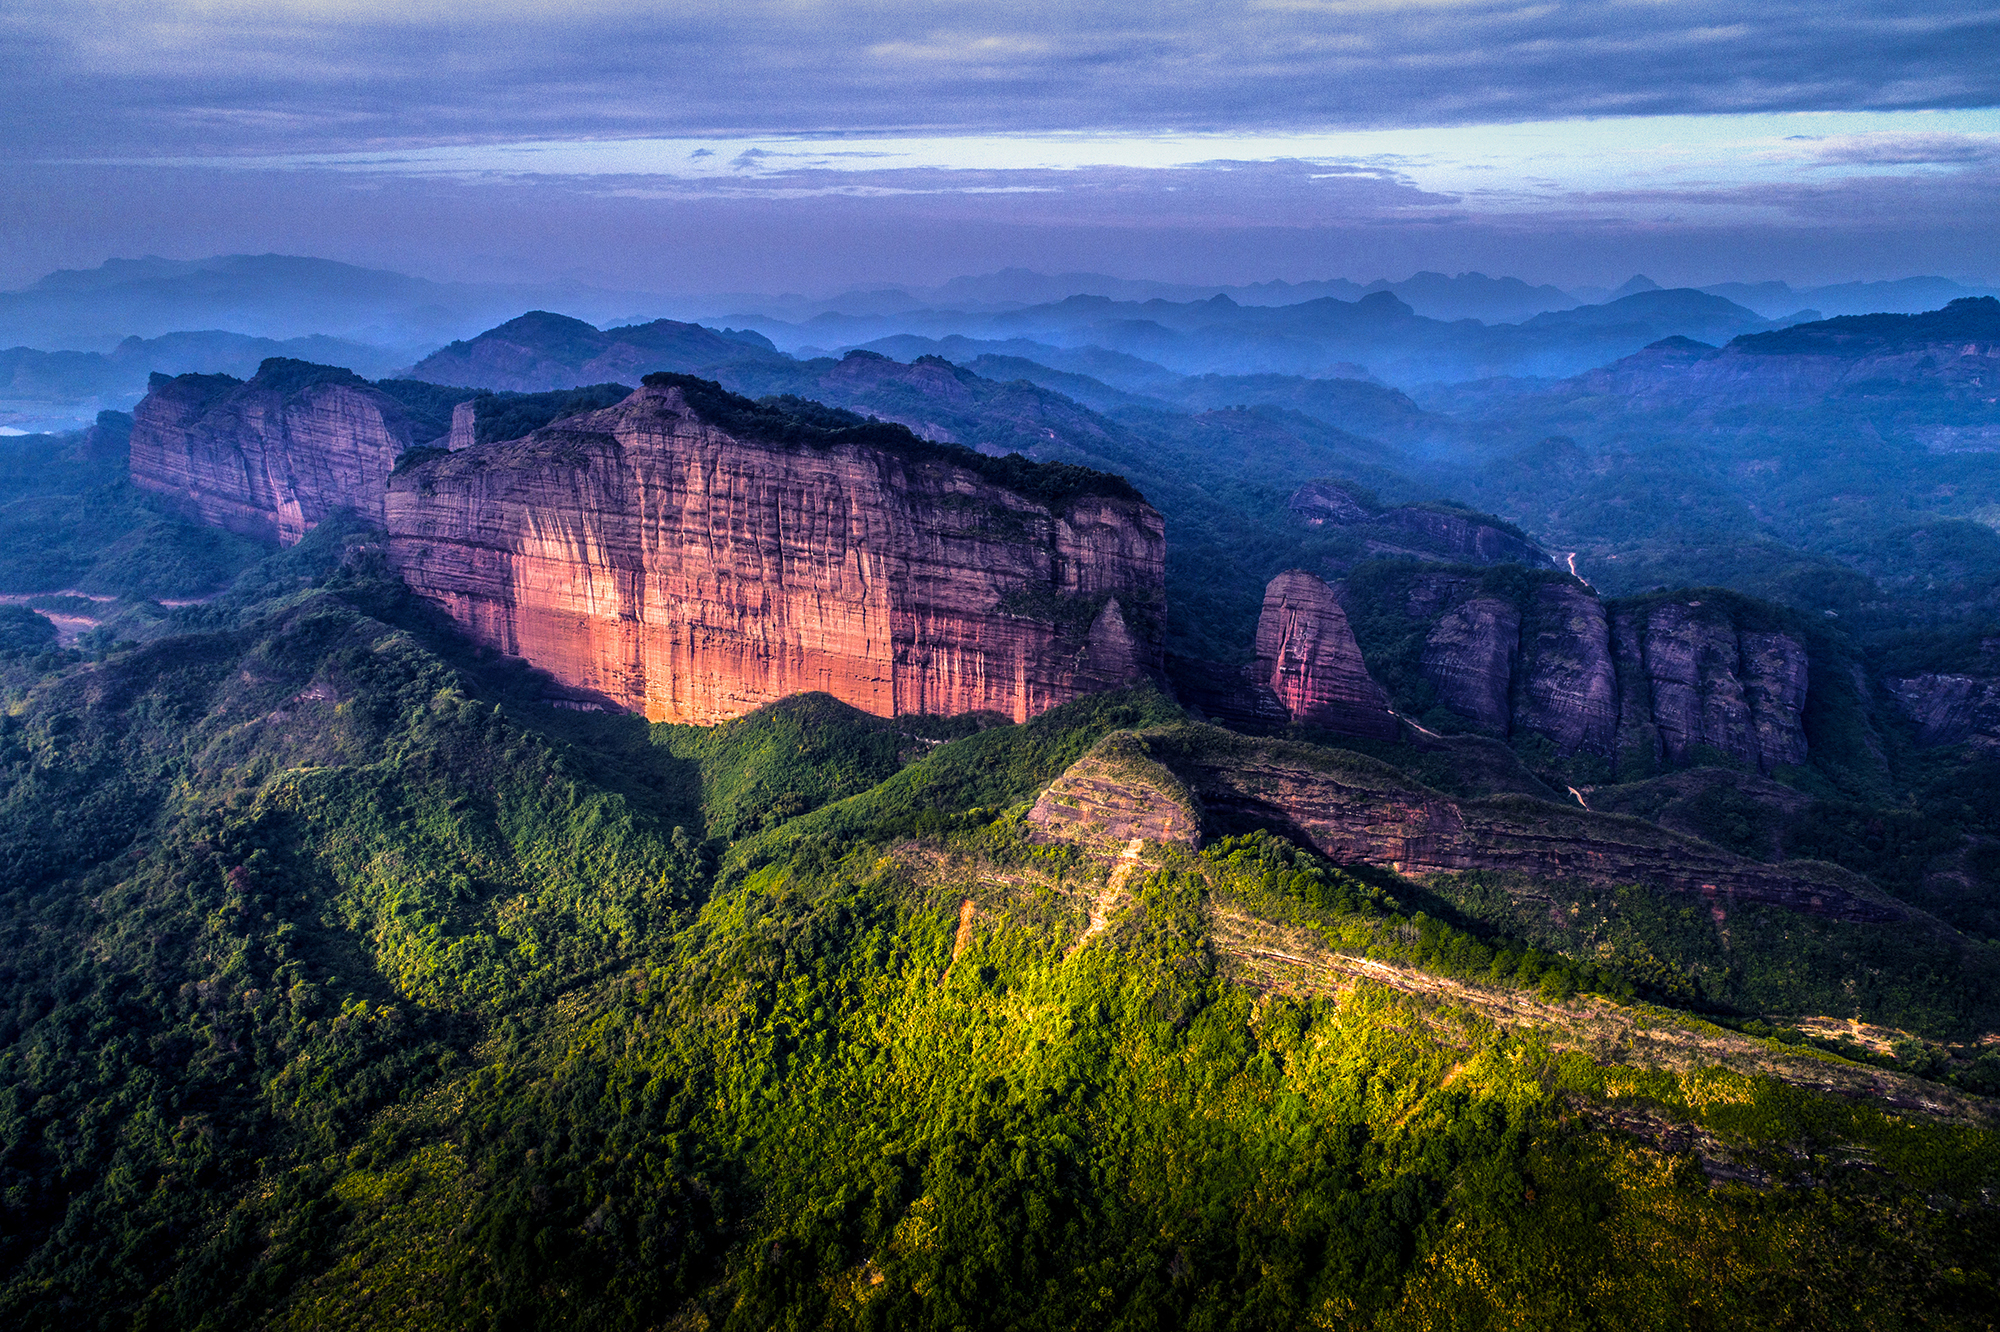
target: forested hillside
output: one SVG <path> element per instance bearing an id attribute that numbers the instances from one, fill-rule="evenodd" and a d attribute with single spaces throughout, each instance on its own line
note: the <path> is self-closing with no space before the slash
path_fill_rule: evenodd
<path id="1" fill-rule="evenodd" d="M 1052 839 L 1028 809 L 1065 770 L 1110 773 L 1209 818 L 1167 769 L 1180 709 L 1153 689 L 1091 697 L 1029 722 L 870 718 L 809 695 L 708 731 L 546 706 L 537 678 L 465 646 L 383 572 L 370 535 L 328 523 L 209 602 L 178 608 L 148 644 L 65 650 L 27 641 L 3 661 L 0 1015 L 0 1317 L 18 1327 L 1665 1327 L 1986 1326 L 1996 1297 L 1994 1059 L 1967 1029 L 1869 999 L 1865 1023 L 1678 990 L 1616 951 L 1518 917 L 1509 884 L 1474 877 L 1437 892 L 1385 870 L 1338 868 L 1270 829 L 1214 834 L 1202 847 Z M 1664 958 L 1700 937 L 1727 970 L 1732 926 L 1668 900 L 1619 927 Z M 1881 953 L 1822 965 L 1871 967 L 1907 989 L 1938 984 L 1921 960 Z M 1303 745 L 1333 771 L 1374 761 Z"/>

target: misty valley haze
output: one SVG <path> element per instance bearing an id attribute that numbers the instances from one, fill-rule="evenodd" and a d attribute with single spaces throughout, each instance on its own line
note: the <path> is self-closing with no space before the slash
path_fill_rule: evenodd
<path id="1" fill-rule="evenodd" d="M 1114 1332 L 1991 1330 L 2000 1297 L 2000 44 L 1990 3 L 1436 0 L 940 6 L 897 0 L 331 6 L 302 0 L 16 0 L 0 9 L 0 1327 L 78 1329 Z"/>

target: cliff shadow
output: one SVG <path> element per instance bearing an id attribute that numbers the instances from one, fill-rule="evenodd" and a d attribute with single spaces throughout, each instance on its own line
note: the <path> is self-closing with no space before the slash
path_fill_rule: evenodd
<path id="1" fill-rule="evenodd" d="M 468 640 L 446 614 L 385 572 L 375 577 L 366 569 L 343 592 L 366 612 L 410 634 L 453 668 L 469 695 L 500 707 L 513 724 L 554 744 L 578 770 L 578 775 L 625 797 L 637 809 L 667 825 L 683 825 L 697 841 L 706 837 L 700 761 L 678 755 L 658 741 L 651 722 L 607 702 L 585 699 L 526 662 Z"/>

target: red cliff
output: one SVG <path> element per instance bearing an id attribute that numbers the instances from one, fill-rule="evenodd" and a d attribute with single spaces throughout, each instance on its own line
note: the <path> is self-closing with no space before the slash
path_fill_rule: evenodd
<path id="1" fill-rule="evenodd" d="M 399 404 L 350 372 L 273 359 L 248 383 L 221 374 L 156 377 L 151 393 L 135 408 L 129 470 L 135 486 L 165 496 L 191 518 L 247 535 L 293 544 L 331 512 L 347 507 L 377 526 L 382 525 L 384 487 L 398 455 L 412 445 L 410 420 Z"/>
<path id="2" fill-rule="evenodd" d="M 385 506 L 392 559 L 412 588 L 439 603 L 472 638 L 545 669 L 567 688 L 661 719 L 711 724 L 799 691 L 822 690 L 876 715 L 996 710 L 1020 721 L 1082 694 L 1138 679 L 1160 668 L 1164 539 L 1161 517 L 1116 477 L 978 456 L 842 413 L 795 418 L 680 376 L 649 376 L 650 385 L 615 407 L 559 422 L 517 441 L 467 447 L 392 476 Z"/>
<path id="3" fill-rule="evenodd" d="M 1589 753 L 1614 764 L 1622 781 L 1647 777 L 1661 769 L 1722 762 L 1767 773 L 1808 761 L 1803 721 L 1810 665 L 1799 635 L 1771 627 L 1771 616 L 1745 599 L 1723 594 L 1605 603 L 1581 585 L 1544 575 L 1511 598 L 1484 590 L 1479 577 L 1451 571 L 1415 570 L 1375 594 L 1391 596 L 1411 622 L 1429 622 L 1417 666 L 1439 702 L 1473 731 L 1498 737 L 1540 736 L 1565 757 Z"/>
<path id="4" fill-rule="evenodd" d="M 1348 620 L 1333 590 L 1315 575 L 1296 569 L 1281 573 L 1268 584 L 1256 640 L 1256 661 L 1251 670 L 1256 685 L 1268 687 L 1293 723 L 1355 735 L 1394 738 L 1399 732 L 1385 692 L 1369 675 Z"/>

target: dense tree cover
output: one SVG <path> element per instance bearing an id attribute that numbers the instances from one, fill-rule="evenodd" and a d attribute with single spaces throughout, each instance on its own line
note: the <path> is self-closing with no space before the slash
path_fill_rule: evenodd
<path id="1" fill-rule="evenodd" d="M 1355 982 L 1265 990 L 1227 922 L 1266 921 L 1293 944 L 1557 1004 L 1577 990 L 1629 995 L 1629 981 L 1584 950 L 1436 905 L 1412 884 L 1336 868 L 1267 832 L 1226 839 L 1198 854 L 1156 848 L 1115 893 L 1110 929 L 1076 949 L 1087 908 L 1113 887 L 1109 865 L 1029 837 L 1022 804 L 1105 734 L 1179 716 L 1153 691 L 1089 698 L 1026 724 L 882 722 L 809 696 L 709 731 L 542 708 L 532 679 L 455 641 L 374 567 L 364 539 L 329 528 L 256 569 L 230 596 L 176 613 L 180 634 L 100 660 L 16 665 L 0 750 L 0 1209 L 0 1316 L 15 1326 L 653 1327 L 1980 1326 L 1995 1299 L 1992 1131 L 1873 1108 L 1702 1065 L 1630 1068 L 1447 1002 Z"/>
<path id="2" fill-rule="evenodd" d="M 180 522 L 153 498 L 130 485 L 125 445 L 132 422 L 120 413 L 104 413 L 96 430 L 76 435 L 40 435 L 0 440 L 0 594 L 46 593 L 67 589 L 132 598 L 181 598 L 211 593 L 268 551 L 262 544 L 222 531 Z"/>
<path id="3" fill-rule="evenodd" d="M 35 1327 L 1670 1327 L 1987 1326 L 2000 1291 L 1993 1112 L 1951 1091 L 2000 1093 L 2000 1059 L 1936 1043 L 1981 1032 L 1984 973 L 1894 935 L 1752 908 L 1727 919 L 1654 894 L 1468 875 L 1420 884 L 1322 859 L 1266 830 L 1118 868 L 1030 835 L 1024 804 L 1107 734 L 1181 719 L 1156 690 L 1097 696 L 1034 720 L 875 718 L 810 695 L 709 730 L 546 708 L 540 681 L 463 643 L 384 575 L 367 533 L 331 522 L 285 553 L 174 522 L 115 478 L 116 441 L 8 441 L 0 561 L 25 591 L 216 597 L 198 606 L 144 608 L 145 626 L 59 652 L 31 609 L 0 624 L 0 1320 Z M 1863 589 L 1836 583 L 1790 627 L 1815 635 L 1814 766 L 1780 802 L 1746 778 L 1625 796 L 1745 854 L 1833 859 L 1975 935 L 2000 935 L 2000 765 L 1954 753 L 1923 753 L 1851 683 L 1882 662 L 1980 661 L 1984 638 L 1964 621 L 1894 631 Z M 1215 412 L 1154 435 L 1143 489 L 1176 515 L 1176 642 L 1237 653 L 1270 573 L 1354 551 L 1270 520 L 1292 485 L 1341 465 L 1395 491 L 1370 443 L 1267 409 Z M 1711 1062 L 1693 1006 L 1780 1051 L 1802 1050 L 1800 993 L 1816 1012 L 1890 1021 L 1910 1033 L 1876 1063 L 1929 1078 L 1884 1102 L 1844 1099 Z M 1502 744 L 1372 747 L 1440 783 L 1549 793 Z M 1950 596 L 1983 596 L 1979 534 L 1930 526 L 1905 546 L 1953 555 Z M 1686 1059 L 1642 1059 L 1593 1014 L 1675 1032 Z M 1488 590 L 1525 602 L 1543 575 L 1495 570 Z M 1604 521 L 1658 499 L 1636 468 Z M 1663 538 L 1658 513 L 1640 513 L 1627 551 Z M 1718 519 L 1735 559 L 1765 537 Z M 1109 927 L 1076 946 L 1096 908 Z"/>
<path id="4" fill-rule="evenodd" d="M 907 427 L 783 395 L 753 401 L 725 390 L 715 381 L 669 372 L 647 374 L 641 382 L 650 387 L 677 387 L 700 418 L 737 437 L 820 449 L 842 444 L 861 444 L 915 461 L 939 461 L 977 473 L 990 481 L 1063 513 L 1078 497 L 1095 496 L 1136 499 L 1141 496 L 1123 476 L 1063 462 L 1036 462 L 1014 453 L 995 458 L 960 445 L 939 443 L 919 437 Z"/>

